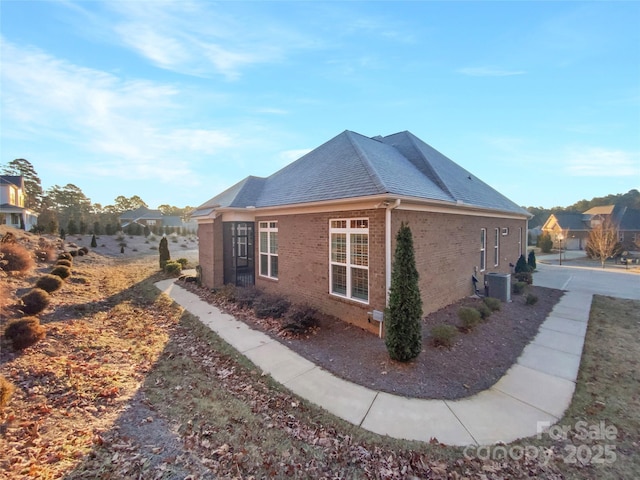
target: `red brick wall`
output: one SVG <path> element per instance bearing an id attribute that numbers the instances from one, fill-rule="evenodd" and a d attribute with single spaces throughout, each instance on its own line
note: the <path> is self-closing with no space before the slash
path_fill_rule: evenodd
<path id="1" fill-rule="evenodd" d="M 306 303 L 314 306 L 323 312 L 340 318 L 348 322 L 377 331 L 377 325 L 367 324 L 367 312 L 373 309 L 384 309 L 385 300 L 384 253 L 384 209 L 314 214 L 256 217 L 256 235 L 258 235 L 260 221 L 278 221 L 278 248 L 279 276 L 278 280 L 267 279 L 259 276 L 256 268 L 256 286 L 262 290 L 282 295 L 297 303 Z M 365 218 L 369 219 L 369 305 L 335 296 L 329 293 L 329 219 L 346 218 Z M 259 265 L 259 252 L 256 252 L 256 265 Z"/>
<path id="2" fill-rule="evenodd" d="M 519 226 L 523 229 L 522 249 L 526 257 L 526 221 L 475 216 L 393 210 L 392 215 L 392 251 L 395 251 L 395 234 L 404 220 L 412 230 L 417 267 L 420 275 L 420 286 L 425 314 L 435 311 L 473 293 L 473 285 L 471 278 L 474 271 L 474 266 L 478 268 L 479 287 L 482 288 L 485 273 L 493 272 L 511 273 L 510 263 L 516 264 L 519 254 Z M 486 253 L 486 271 L 480 273 L 480 233 L 482 227 L 487 230 Z M 495 228 L 499 228 L 499 265 L 494 267 Z M 508 235 L 502 236 L 502 228 L 508 228 Z"/>
<path id="3" fill-rule="evenodd" d="M 210 288 L 222 286 L 224 273 L 223 266 L 222 245 L 223 247 L 222 220 L 219 218 L 212 223 L 200 224 L 198 226 L 199 254 L 199 263 L 202 269 L 202 281 L 204 285 Z"/>

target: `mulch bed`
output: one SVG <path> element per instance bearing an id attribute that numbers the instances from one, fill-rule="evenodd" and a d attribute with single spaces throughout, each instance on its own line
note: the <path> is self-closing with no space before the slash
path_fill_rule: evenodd
<path id="1" fill-rule="evenodd" d="M 478 298 L 465 298 L 425 317 L 423 321 L 423 351 L 417 358 L 407 363 L 398 362 L 390 359 L 383 339 L 370 332 L 332 317 L 323 317 L 318 328 L 305 335 L 283 335 L 279 330 L 281 322 L 277 320 L 256 318 L 251 311 L 226 303 L 221 305 L 209 291 L 191 284 L 184 285 L 205 300 L 219 307 L 256 329 L 263 331 L 309 360 L 342 378 L 372 389 L 409 397 L 431 399 L 457 399 L 467 397 L 486 389 L 496 383 L 515 362 L 524 348 L 536 335 L 540 326 L 564 293 L 560 290 L 530 285 L 527 293 L 535 294 L 539 300 L 535 305 L 526 305 L 524 295 L 513 295 L 511 303 L 502 303 L 501 309 L 492 313 L 488 320 L 467 333 L 460 332 L 453 347 L 449 349 L 434 346 L 429 333 L 433 326 L 444 323 L 459 326 L 458 311 L 461 306 L 479 306 L 482 300 Z"/>

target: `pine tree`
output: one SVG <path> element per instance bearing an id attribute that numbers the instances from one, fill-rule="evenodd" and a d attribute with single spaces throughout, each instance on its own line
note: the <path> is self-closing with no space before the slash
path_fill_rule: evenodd
<path id="1" fill-rule="evenodd" d="M 159 243 L 159 256 L 160 268 L 163 270 L 166 264 L 170 259 L 170 254 L 169 250 L 168 243 L 166 236 L 163 236 Z"/>
<path id="2" fill-rule="evenodd" d="M 389 304 L 385 312 L 385 343 L 391 359 L 402 361 L 408 361 L 418 356 L 422 349 L 422 302 L 418 283 L 419 275 L 416 267 L 414 250 L 411 229 L 402 222 L 396 238 L 396 245 L 389 297 Z"/>
<path id="3" fill-rule="evenodd" d="M 530 250 L 527 261 L 529 267 L 531 271 L 535 271 L 537 267 L 536 258 L 534 250 Z"/>

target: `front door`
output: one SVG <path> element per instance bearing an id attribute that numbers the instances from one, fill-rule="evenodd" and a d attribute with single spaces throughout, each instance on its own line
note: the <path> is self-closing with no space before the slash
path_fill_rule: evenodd
<path id="1" fill-rule="evenodd" d="M 254 222 L 223 222 L 223 229 L 224 272 L 224 284 L 228 283 L 238 286 L 247 286 L 254 285 L 255 281 L 254 250 Z"/>

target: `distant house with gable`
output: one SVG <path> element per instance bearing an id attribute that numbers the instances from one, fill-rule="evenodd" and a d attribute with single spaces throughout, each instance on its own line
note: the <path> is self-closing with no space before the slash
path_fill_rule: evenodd
<path id="1" fill-rule="evenodd" d="M 139 208 L 122 213 L 119 218 L 120 223 L 120 227 L 124 230 L 134 225 L 139 225 L 144 228 L 146 225 L 150 230 L 162 233 L 168 230 L 175 231 L 182 229 L 191 232 L 195 232 L 198 224 L 194 221 L 185 221 L 179 216 L 164 215 L 160 210 L 152 209 L 145 207 L 139 207 Z"/>
<path id="2" fill-rule="evenodd" d="M 632 209 L 622 205 L 608 205 L 594 207 L 582 213 L 576 212 L 562 212 L 551 214 L 542 227 L 543 232 L 548 233 L 557 248 L 562 240 L 562 248 L 569 250 L 581 250 L 585 248 L 591 230 L 606 221 L 610 221 L 617 230 L 619 239 L 625 250 L 632 251 L 639 249 L 638 243 L 640 239 L 640 211 Z"/>
<path id="3" fill-rule="evenodd" d="M 37 225 L 38 214 L 25 207 L 26 193 L 23 176 L 4 175 L 0 175 L 0 224 L 10 226 L 28 231 Z"/>
<path id="4" fill-rule="evenodd" d="M 396 234 L 402 222 L 408 224 L 413 233 L 416 258 L 425 313 L 432 312 L 474 292 L 473 275 L 481 282 L 488 273 L 511 273 L 511 265 L 526 251 L 528 212 L 409 132 L 370 138 L 351 131 L 345 131 L 267 178 L 250 176 L 199 206 L 191 216 L 198 221 L 199 257 L 203 283 L 209 287 L 219 287 L 225 284 L 254 285 L 264 291 L 284 296 L 297 303 L 306 303 L 324 312 L 371 330 L 377 329 L 368 321 L 373 310 L 385 311 L 390 284 Z"/>

